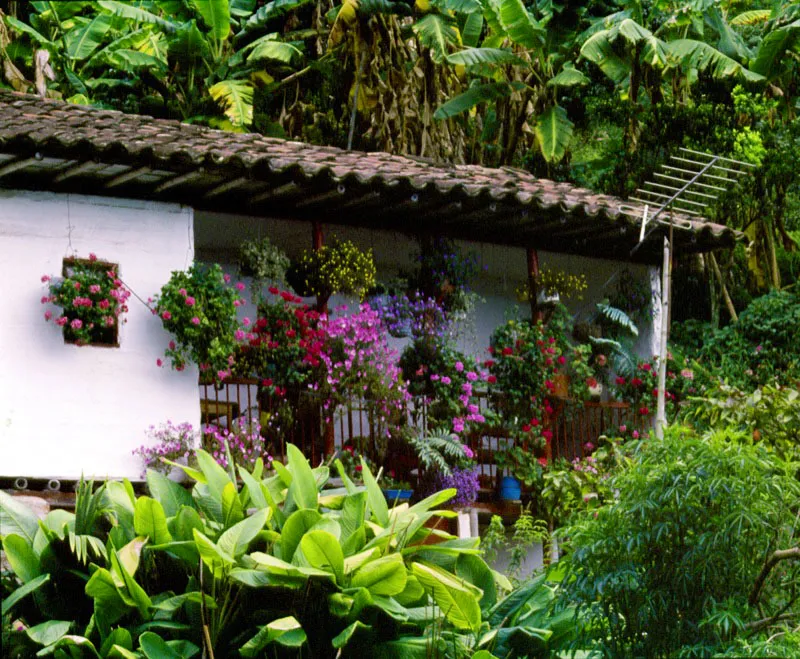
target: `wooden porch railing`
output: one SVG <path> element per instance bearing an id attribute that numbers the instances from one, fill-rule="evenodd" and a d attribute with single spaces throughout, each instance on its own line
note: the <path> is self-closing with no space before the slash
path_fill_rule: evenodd
<path id="1" fill-rule="evenodd" d="M 406 478 L 417 467 L 413 450 L 404 442 L 387 438 L 386 427 L 378 423 L 367 401 L 355 400 L 337 409 L 326 425 L 323 400 L 312 392 L 296 392 L 287 398 L 277 398 L 260 394 L 257 379 L 238 378 L 227 380 L 222 384 L 199 383 L 202 423 L 215 425 L 230 430 L 235 419 L 242 417 L 259 420 L 272 457 L 285 460 L 287 442 L 297 445 L 315 466 L 329 457 L 325 449 L 332 432 L 334 446 L 337 450 L 347 443 L 352 444 L 375 463 L 395 470 L 400 478 Z M 624 425 L 643 434 L 650 430 L 651 419 L 640 415 L 626 403 L 612 402 L 587 402 L 573 408 L 558 405 L 549 426 L 553 433 L 550 459 L 563 458 L 569 461 L 589 455 L 602 434 L 614 435 Z M 475 453 L 482 487 L 495 490 L 502 475 L 495 465 L 495 454 L 515 441 L 501 428 L 486 426 L 465 439 Z M 425 427 L 427 408 L 423 401 L 411 401 L 399 423 L 421 430 Z M 292 420 L 281 419 L 281 408 L 287 401 L 292 410 Z M 485 396 L 478 399 L 480 409 L 485 411 L 490 403 Z"/>

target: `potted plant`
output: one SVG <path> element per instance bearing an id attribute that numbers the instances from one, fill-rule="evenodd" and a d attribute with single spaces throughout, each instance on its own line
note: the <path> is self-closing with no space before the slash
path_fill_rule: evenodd
<path id="1" fill-rule="evenodd" d="M 64 341 L 78 345 L 117 345 L 119 324 L 124 323 L 124 314 L 128 311 L 127 302 L 130 292 L 118 277 L 117 265 L 101 260 L 91 252 L 88 259 L 73 258 L 64 260 L 61 277 L 42 276 L 41 281 L 47 285 L 49 294 L 41 298 L 42 304 L 51 304 L 61 308 L 61 314 L 56 314 L 47 309 L 44 314 L 45 321 L 51 321 L 63 329 Z"/>
<path id="2" fill-rule="evenodd" d="M 516 501 L 521 499 L 522 486 L 536 495 L 541 488 L 543 471 L 547 464 L 547 460 L 544 456 L 536 457 L 536 452 L 520 442 L 507 446 L 495 454 L 495 462 L 499 471 L 506 474 L 500 483 L 500 499 Z"/>
<path id="3" fill-rule="evenodd" d="M 416 258 L 419 267 L 408 278 L 410 291 L 415 292 L 424 299 L 432 298 L 441 304 L 447 313 L 466 311 L 470 306 L 470 283 L 479 270 L 477 256 L 473 253 L 464 254 L 453 241 L 440 236 L 420 238 L 420 248 Z"/>
<path id="4" fill-rule="evenodd" d="M 410 500 L 414 492 L 412 485 L 408 481 L 397 479 L 395 469 L 388 469 L 384 474 L 380 483 L 385 497 L 390 504 L 402 503 Z"/>
<path id="5" fill-rule="evenodd" d="M 156 297 L 153 313 L 159 316 L 165 329 L 174 336 L 164 354 L 175 370 L 183 370 L 187 362 L 195 362 L 202 372 L 211 372 L 219 381 L 230 375 L 230 368 L 237 346 L 236 332 L 239 328 L 236 309 L 245 302 L 239 297 L 245 286 L 241 283 L 231 286 L 218 264 L 207 266 L 195 263 L 186 272 L 175 271 Z"/>

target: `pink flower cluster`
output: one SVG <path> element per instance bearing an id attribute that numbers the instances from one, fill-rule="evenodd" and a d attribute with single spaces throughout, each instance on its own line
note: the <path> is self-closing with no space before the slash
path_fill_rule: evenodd
<path id="1" fill-rule="evenodd" d="M 223 467 L 228 468 L 228 459 L 226 449 L 226 443 L 235 465 L 253 468 L 258 458 L 262 458 L 267 468 L 271 466 L 273 457 L 267 452 L 265 441 L 261 433 L 261 426 L 256 418 L 240 417 L 233 421 L 231 430 L 214 425 L 208 425 L 203 429 L 204 439 L 204 445 L 216 461 Z"/>
<path id="2" fill-rule="evenodd" d="M 128 311 L 127 300 L 131 294 L 118 277 L 115 269 L 98 262 L 96 255 L 90 254 L 88 262 L 77 260 L 67 264 L 67 276 L 63 278 L 54 278 L 48 275 L 43 275 L 40 280 L 48 286 L 49 294 L 41 298 L 41 304 L 52 304 L 62 309 L 61 315 L 57 315 L 50 309 L 45 310 L 44 319 L 48 322 L 52 320 L 56 325 L 65 329 L 65 336 L 73 340 L 79 345 L 89 344 L 95 341 L 114 340 L 102 331 L 115 328 L 119 322 L 125 322 L 121 317 Z"/>

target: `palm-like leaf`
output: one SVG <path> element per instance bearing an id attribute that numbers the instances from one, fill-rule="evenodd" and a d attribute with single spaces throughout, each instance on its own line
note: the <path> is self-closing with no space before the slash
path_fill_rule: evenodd
<path id="1" fill-rule="evenodd" d="M 177 26 L 173 23 L 157 15 L 135 6 L 127 2 L 121 2 L 114 0 L 99 0 L 98 5 L 102 8 L 114 15 L 129 19 L 138 23 L 147 23 L 157 25 L 168 33 L 176 32 Z"/>
<path id="2" fill-rule="evenodd" d="M 569 119 L 565 110 L 558 105 L 554 105 L 543 112 L 537 119 L 535 127 L 535 133 L 543 156 L 547 162 L 558 162 L 565 154 L 573 134 L 574 125 Z"/>
<path id="3" fill-rule="evenodd" d="M 465 46 L 474 47 L 478 45 L 483 28 L 484 19 L 481 13 L 471 13 L 466 17 L 462 31 L 462 42 Z"/>
<path id="4" fill-rule="evenodd" d="M 302 56 L 302 52 L 292 44 L 279 41 L 273 38 L 259 41 L 247 59 L 248 62 L 264 59 L 276 60 L 289 64 L 297 58 Z"/>
<path id="5" fill-rule="evenodd" d="M 498 83 L 489 83 L 473 85 L 465 92 L 448 101 L 438 108 L 434 114 L 435 119 L 446 119 L 467 111 L 479 104 L 509 96 L 518 86 L 511 83 L 502 82 Z"/>
<path id="6" fill-rule="evenodd" d="M 786 53 L 792 50 L 798 42 L 798 35 L 800 35 L 800 19 L 784 27 L 772 31 L 762 40 L 751 69 L 762 76 L 774 77 L 778 74 L 779 63 Z"/>
<path id="7" fill-rule="evenodd" d="M 599 303 L 596 305 L 600 314 L 611 322 L 621 327 L 629 332 L 634 336 L 638 336 L 639 332 L 637 326 L 625 312 L 618 308 L 605 303 Z"/>
<path id="8" fill-rule="evenodd" d="M 750 26 L 767 22 L 772 14 L 772 11 L 768 9 L 762 9 L 760 10 L 753 10 L 742 12 L 729 21 L 729 25 L 742 26 Z"/>
<path id="9" fill-rule="evenodd" d="M 630 65 L 615 53 L 609 38 L 610 30 L 603 30 L 592 35 L 581 47 L 581 56 L 598 66 L 604 74 L 617 85 L 621 84 L 629 77 L 631 70 Z"/>
<path id="10" fill-rule="evenodd" d="M 498 18 L 504 34 L 514 43 L 529 49 L 537 49 L 543 45 L 546 34 L 545 30 L 530 14 L 521 0 L 490 0 L 490 4 L 494 4 Z"/>
<path id="11" fill-rule="evenodd" d="M 491 65 L 514 64 L 524 64 L 523 60 L 510 51 L 499 48 L 467 48 L 446 56 L 447 61 L 452 64 L 461 65 L 468 67 L 487 64 Z"/>
<path id="12" fill-rule="evenodd" d="M 695 68 L 701 71 L 709 71 L 715 79 L 721 80 L 733 78 L 740 78 L 752 82 L 759 82 L 764 80 L 764 76 L 754 70 L 750 70 L 735 60 L 725 55 L 718 50 L 703 42 L 689 39 L 678 39 L 667 44 L 667 48 L 671 57 L 677 60 L 682 66 Z"/>
<path id="13" fill-rule="evenodd" d="M 210 30 L 212 37 L 218 41 L 222 41 L 226 39 L 230 33 L 231 25 L 230 9 L 228 0 L 192 0 L 193 5 L 202 18 L 203 21 Z"/>
<path id="14" fill-rule="evenodd" d="M 451 47 L 458 42 L 458 34 L 453 24 L 444 16 L 437 14 L 429 14 L 414 23 L 412 29 L 422 45 L 430 49 L 432 59 L 437 63 L 446 58 Z"/>
<path id="15" fill-rule="evenodd" d="M 565 66 L 558 74 L 548 81 L 548 86 L 572 87 L 571 86 L 587 84 L 589 82 L 589 78 L 580 71 L 570 66 L 570 67 Z"/>
<path id="16" fill-rule="evenodd" d="M 246 126 L 252 123 L 253 117 L 253 87 L 249 82 L 242 80 L 224 80 L 212 86 L 209 90 L 210 96 L 223 107 L 225 114 L 235 126 Z"/>
<path id="17" fill-rule="evenodd" d="M 267 31 L 270 22 L 274 20 L 282 17 L 288 13 L 302 6 L 311 2 L 311 0 L 273 0 L 260 7 L 256 12 L 252 14 L 244 24 L 241 30 L 235 37 L 239 38 L 250 35 L 255 36 L 262 31 Z"/>
<path id="18" fill-rule="evenodd" d="M 596 347 L 610 351 L 611 364 L 612 370 L 619 375 L 627 378 L 635 373 L 637 365 L 637 359 L 631 348 L 616 340 L 612 339 L 592 337 L 590 335 L 589 339 L 591 344 Z"/>

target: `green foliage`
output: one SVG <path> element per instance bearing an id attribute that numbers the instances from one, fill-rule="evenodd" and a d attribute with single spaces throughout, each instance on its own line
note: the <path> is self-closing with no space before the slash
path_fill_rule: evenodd
<path id="1" fill-rule="evenodd" d="M 681 411 L 681 418 L 701 430 L 725 427 L 731 427 L 753 438 L 754 442 L 762 442 L 785 460 L 800 460 L 800 393 L 796 388 L 767 384 L 760 386 L 751 392 L 741 390 L 723 383 L 719 383 L 705 390 L 702 397 L 690 397 Z"/>
<path id="2" fill-rule="evenodd" d="M 705 367 L 711 369 L 731 385 L 745 389 L 770 383 L 794 385 L 800 378 L 800 300 L 796 294 L 788 291 L 773 291 L 753 301 L 741 314 L 738 321 L 714 333 L 708 337 L 698 355 Z"/>
<path id="3" fill-rule="evenodd" d="M 737 633 L 749 628 L 762 631 L 780 623 L 769 616 L 789 610 L 797 613 L 797 601 L 786 586 L 798 577 L 798 562 L 777 563 L 787 569 L 774 571 L 769 559 L 775 550 L 789 548 L 798 542 L 791 522 L 800 503 L 800 489 L 791 466 L 763 447 L 750 445 L 749 438 L 733 430 L 717 431 L 701 439 L 680 427 L 668 428 L 664 440 L 641 442 L 629 467 L 616 475 L 610 486 L 619 492 L 617 500 L 576 520 L 563 534 L 569 541 L 569 577 L 565 582 L 566 599 L 589 616 L 583 631 L 612 656 L 672 656 L 679 651 L 706 655 L 726 646 Z"/>
<path id="4" fill-rule="evenodd" d="M 438 493 L 412 506 L 401 504 L 390 510 L 367 465 L 362 463 L 365 486 L 356 487 L 348 479 L 343 490 L 323 489 L 328 479 L 328 467 L 313 469 L 297 448 L 289 445 L 287 465 L 275 463 L 276 473 L 264 474 L 260 461 L 252 472 L 240 468 L 241 488 L 205 451 L 197 451 L 198 469 L 182 467 L 195 482 L 191 496 L 176 498 L 170 488 L 153 488 L 150 496 L 136 497 L 129 483 L 109 482 L 94 492 L 88 483 L 79 490 L 75 514 L 53 510 L 40 525 L 34 514 L 5 495 L 0 496 L 4 549 L 17 580 L 4 585 L 3 617 L 12 616 L 25 631 L 4 630 L 10 644 L 45 653 L 82 652 L 101 657 L 186 657 L 213 649 L 216 656 L 260 656 L 264 651 L 282 656 L 351 657 L 366 651 L 391 654 L 393 647 L 422 640 L 421 652 L 438 652 L 437 638 L 444 634 L 468 656 L 488 631 L 484 613 L 495 601 L 494 576 L 478 554 L 478 539 L 462 540 L 424 526 L 433 517 L 452 514 L 434 509 L 455 494 L 454 489 Z M 87 546 L 104 550 L 84 552 L 72 537 L 87 537 Z M 424 544 L 428 538 L 440 541 L 436 546 Z"/>
<path id="5" fill-rule="evenodd" d="M 420 437 L 409 437 L 409 442 L 414 449 L 421 466 L 426 470 L 434 471 L 441 474 L 450 475 L 452 467 L 460 465 L 465 459 L 464 445 L 459 439 L 457 435 L 447 432 L 435 433 Z"/>
<path id="6" fill-rule="evenodd" d="M 155 299 L 155 311 L 160 317 L 165 329 L 174 336 L 175 340 L 165 352 L 174 369 L 183 369 L 188 360 L 200 366 L 203 371 L 210 370 L 214 375 L 229 369 L 229 358 L 234 354 L 236 347 L 235 333 L 238 326 L 236 311 L 239 298 L 235 289 L 227 285 L 221 269 L 218 265 L 206 266 L 195 263 L 186 271 L 174 271 Z"/>

